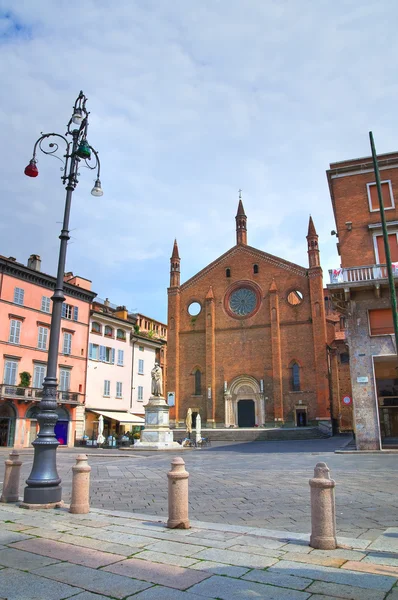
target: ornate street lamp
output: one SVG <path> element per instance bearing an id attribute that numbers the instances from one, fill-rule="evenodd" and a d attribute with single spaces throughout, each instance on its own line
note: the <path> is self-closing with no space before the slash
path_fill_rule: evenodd
<path id="1" fill-rule="evenodd" d="M 65 298 L 63 293 L 67 243 L 69 239 L 69 222 L 72 194 L 77 185 L 79 164 L 83 160 L 88 168 L 97 171 L 96 181 L 91 193 L 95 196 L 103 196 L 100 179 L 100 163 L 98 154 L 87 142 L 88 118 L 89 113 L 86 109 L 86 97 L 81 91 L 74 104 L 73 113 L 67 127 L 66 137 L 56 133 L 42 134 L 34 145 L 33 156 L 24 172 L 28 177 L 38 177 L 36 153 L 38 148 L 45 154 L 56 157 L 64 164 L 61 178 L 66 190 L 66 198 L 63 224 L 60 236 L 60 247 L 56 285 L 52 298 L 53 306 L 51 320 L 47 370 L 43 385 L 42 398 L 39 405 L 38 420 L 40 427 L 37 439 L 33 442 L 34 450 L 34 461 L 24 492 L 24 503 L 36 505 L 55 505 L 61 501 L 62 491 L 56 465 L 56 450 L 59 444 L 55 436 L 54 428 L 57 421 L 57 369 L 62 307 Z M 61 157 L 56 155 L 60 145 L 47 139 L 60 138 L 65 144 L 66 153 Z"/>

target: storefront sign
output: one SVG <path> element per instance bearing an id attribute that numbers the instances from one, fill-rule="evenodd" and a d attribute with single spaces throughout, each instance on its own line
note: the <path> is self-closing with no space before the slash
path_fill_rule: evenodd
<path id="1" fill-rule="evenodd" d="M 368 377 L 357 377 L 357 383 L 368 383 L 369 379 Z"/>

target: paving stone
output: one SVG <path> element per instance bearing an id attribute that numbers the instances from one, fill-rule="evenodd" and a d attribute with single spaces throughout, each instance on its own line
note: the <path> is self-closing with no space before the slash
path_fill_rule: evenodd
<path id="1" fill-rule="evenodd" d="M 370 544 L 369 549 L 370 550 L 393 551 L 398 553 L 398 527 L 389 527 L 383 534 Z"/>
<path id="2" fill-rule="evenodd" d="M 379 552 L 373 551 L 375 552 L 369 552 L 362 562 L 366 563 L 369 562 L 375 564 L 386 565 L 398 567 L 398 553 Z"/>
<path id="3" fill-rule="evenodd" d="M 292 553 L 286 553 L 282 559 L 288 561 L 300 562 L 308 564 L 320 565 L 334 567 L 339 567 L 345 563 L 347 559 L 340 558 L 336 558 L 329 556 L 325 556 L 313 555 L 313 553 L 308 554 Z"/>
<path id="4" fill-rule="evenodd" d="M 268 549 L 282 549 L 283 546 L 286 545 L 286 542 L 274 540 L 275 539 L 266 539 L 259 536 L 247 535 L 236 537 L 229 545 L 236 545 L 261 546 Z"/>
<path id="5" fill-rule="evenodd" d="M 284 557 L 286 553 L 278 550 L 274 550 L 265 548 L 261 546 L 249 546 L 235 545 L 229 547 L 228 550 L 245 553 L 263 556 L 266 556 L 275 558 Z"/>
<path id="6" fill-rule="evenodd" d="M 11 543 L 19 541 L 28 540 L 32 538 L 32 536 L 24 534 L 17 532 L 4 530 L 0 530 L 0 544 L 3 545 L 7 545 Z"/>
<path id="7" fill-rule="evenodd" d="M 35 574 L 60 582 L 66 583 L 72 585 L 76 585 L 85 590 L 120 599 L 145 589 L 150 586 L 147 582 L 134 579 L 96 569 L 85 567 L 70 563 L 57 563 L 59 564 L 49 566 L 36 570 Z M 39 599 L 54 600 L 51 596 L 43 596 Z"/>
<path id="8" fill-rule="evenodd" d="M 28 526 L 15 523 L 7 523 L 3 522 L 2 524 L 1 522 L 1 528 L 2 530 L 17 531 L 22 531 L 28 528 L 26 527 Z"/>
<path id="9" fill-rule="evenodd" d="M 212 561 L 230 565 L 257 568 L 265 568 L 274 564 L 278 561 L 274 558 L 250 554 L 235 552 L 230 550 L 210 549 L 202 551 L 195 555 L 195 558 Z"/>
<path id="10" fill-rule="evenodd" d="M 384 575 L 390 575 L 394 576 L 398 578 L 398 566 L 393 566 L 381 564 L 376 564 L 369 562 L 348 561 L 344 564 L 342 568 L 351 570 Z"/>
<path id="11" fill-rule="evenodd" d="M 58 540 L 62 538 L 66 534 L 59 531 L 52 530 L 35 527 L 31 527 L 24 530 L 24 534 L 28 534 L 30 537 L 34 536 L 47 539 Z"/>
<path id="12" fill-rule="evenodd" d="M 309 586 L 306 591 L 316 594 L 323 594 L 349 600 L 384 600 L 385 592 L 373 590 L 366 590 L 362 588 L 339 584 L 316 581 Z"/>
<path id="13" fill-rule="evenodd" d="M 280 572 L 287 574 L 295 575 L 312 579 L 360 587 L 366 589 L 372 589 L 385 591 L 389 591 L 397 579 L 392 577 L 351 571 L 324 566 L 306 565 L 298 562 L 286 561 L 282 560 L 275 565 L 269 568 L 269 572 Z"/>
<path id="14" fill-rule="evenodd" d="M 105 571 L 134 578 L 153 583 L 160 584 L 177 589 L 184 590 L 204 579 L 208 578 L 210 574 L 185 568 L 157 563 L 132 558 L 124 561 L 104 568 L 103 571 Z"/>
<path id="15" fill-rule="evenodd" d="M 45 557 L 12 548 L 7 548 L 0 551 L 0 565 L 7 567 L 20 569 L 26 571 L 49 565 L 58 562 L 57 559 Z"/>
<path id="16" fill-rule="evenodd" d="M 282 588 L 269 585 L 234 579 L 227 577 L 214 576 L 209 579 L 193 586 L 189 591 L 193 593 L 223 600 L 240 600 L 250 598 L 257 598 L 267 600 L 306 600 L 311 596 L 305 592 Z"/>
<path id="17" fill-rule="evenodd" d="M 328 557 L 336 558 L 340 558 L 348 560 L 361 560 L 366 557 L 366 553 L 353 550 L 347 550 L 338 548 L 335 550 L 321 550 L 315 549 L 311 552 L 311 556 Z"/>
<path id="18" fill-rule="evenodd" d="M 206 546 L 195 545 L 187 543 L 174 542 L 170 541 L 161 541 L 148 546 L 147 549 L 156 552 L 170 553 L 173 554 L 187 557 L 206 549 Z"/>
<path id="19" fill-rule="evenodd" d="M 139 549 L 135 549 L 130 546 L 126 546 L 112 542 L 106 542 L 102 540 L 98 540 L 93 538 L 81 537 L 67 534 L 63 534 L 61 540 L 61 541 L 65 543 L 83 547 L 88 548 L 100 550 L 103 552 L 109 552 L 109 553 L 122 555 L 124 557 L 132 555 L 132 554 Z"/>
<path id="20" fill-rule="evenodd" d="M 311 584 L 312 579 L 274 573 L 267 571 L 258 570 L 254 569 L 242 577 L 243 579 L 271 585 L 289 588 L 299 590 L 303 590 Z"/>
<path id="21" fill-rule="evenodd" d="M 109 600 L 109 596 L 105 596 L 96 594 L 91 592 L 82 592 L 82 593 L 75 596 L 73 596 L 73 600 Z M 46 599 L 49 600 L 51 599 Z"/>
<path id="22" fill-rule="evenodd" d="M 206 561 L 202 560 L 194 564 L 189 568 L 202 571 L 206 571 L 212 574 L 217 575 L 224 575 L 237 578 L 243 575 L 248 572 L 249 568 L 239 567 L 210 561 Z"/>
<path id="23" fill-rule="evenodd" d="M 307 544 L 289 543 L 283 546 L 279 551 L 298 553 L 304 554 L 308 554 L 314 550 Z"/>
<path id="24" fill-rule="evenodd" d="M 35 538 L 33 539 L 15 543 L 11 546 L 18 549 L 42 555 L 47 557 L 70 562 L 80 565 L 96 568 L 110 564 L 124 559 L 125 556 L 107 553 L 92 549 L 79 547 L 52 540 Z"/>
<path id="25" fill-rule="evenodd" d="M 189 567 L 198 561 L 194 558 L 186 558 L 182 556 L 162 553 L 158 552 L 144 550 L 144 551 L 134 554 L 134 558 L 155 562 L 183 567 Z"/>
<path id="26" fill-rule="evenodd" d="M 7 600 L 61 600 L 72 596 L 83 590 L 78 587 L 74 587 L 46 579 L 37 575 L 7 568 L 1 571 L 0 584 L 0 597 L 4 597 Z"/>
<path id="27" fill-rule="evenodd" d="M 386 600 L 398 600 L 398 588 L 393 588 L 395 589 L 391 591 L 390 594 L 387 595 Z"/>
<path id="28" fill-rule="evenodd" d="M 205 600 L 211 597 L 201 595 L 193 594 L 189 592 L 184 592 L 177 590 L 161 586 L 154 586 L 138 594 L 126 599 L 127 600 Z"/>

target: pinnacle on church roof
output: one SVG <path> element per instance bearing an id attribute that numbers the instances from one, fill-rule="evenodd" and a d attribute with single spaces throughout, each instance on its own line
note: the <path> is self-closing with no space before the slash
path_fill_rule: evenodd
<path id="1" fill-rule="evenodd" d="M 172 259 L 176 258 L 179 259 L 179 253 L 178 249 L 177 240 L 175 239 L 173 247 L 172 255 L 171 257 Z"/>
<path id="2" fill-rule="evenodd" d="M 269 290 L 270 292 L 274 292 L 278 291 L 277 285 L 276 284 L 275 279 L 273 279 L 270 286 Z"/>
<path id="3" fill-rule="evenodd" d="M 239 190 L 239 202 L 238 206 L 237 215 L 235 216 L 246 216 L 245 213 L 242 201 L 241 194 L 241 190 Z"/>
<path id="4" fill-rule="evenodd" d="M 307 237 L 310 236 L 317 236 L 317 233 L 312 219 L 311 214 L 309 220 L 308 232 Z"/>
<path id="5" fill-rule="evenodd" d="M 212 286 L 210 286 L 208 291 L 206 295 L 206 299 L 214 299 L 214 296 Z"/>

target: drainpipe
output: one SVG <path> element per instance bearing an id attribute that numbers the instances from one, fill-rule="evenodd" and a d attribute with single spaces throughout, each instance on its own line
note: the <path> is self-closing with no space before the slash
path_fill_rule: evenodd
<path id="1" fill-rule="evenodd" d="M 130 404 L 130 410 L 132 410 L 133 398 L 133 392 L 134 372 L 134 355 L 135 345 L 137 340 L 133 339 L 132 344 L 132 360 L 131 379 L 131 385 Z"/>

